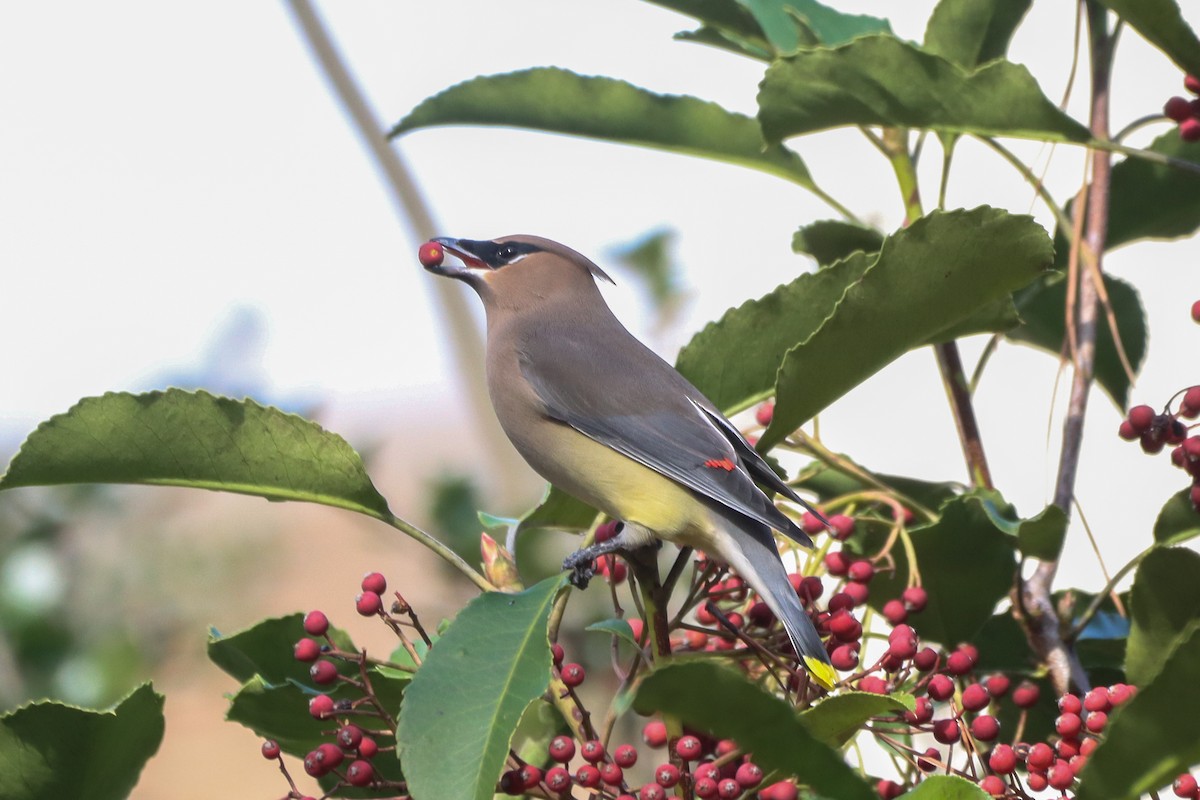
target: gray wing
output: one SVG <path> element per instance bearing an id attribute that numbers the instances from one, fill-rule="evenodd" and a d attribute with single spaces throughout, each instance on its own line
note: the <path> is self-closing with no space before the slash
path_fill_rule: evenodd
<path id="1" fill-rule="evenodd" d="M 542 337 L 527 343 L 520 355 L 521 372 L 543 404 L 545 414 L 717 503 L 779 531 L 808 547 L 812 540 L 771 502 L 754 483 L 754 477 L 798 502 L 803 502 L 769 467 L 731 424 L 678 372 L 622 329 L 624 335 L 599 354 L 597 345 L 568 336 Z M 591 367 L 581 375 L 579 364 Z"/>

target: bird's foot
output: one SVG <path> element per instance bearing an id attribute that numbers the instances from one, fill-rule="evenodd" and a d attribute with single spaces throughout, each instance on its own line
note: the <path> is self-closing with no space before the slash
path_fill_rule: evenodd
<path id="1" fill-rule="evenodd" d="M 585 589 L 591 579 L 595 574 L 595 559 L 603 555 L 623 550 L 622 543 L 616 539 L 612 539 L 580 549 L 566 558 L 563 563 L 563 569 L 569 572 L 569 582 L 578 588 Z"/>

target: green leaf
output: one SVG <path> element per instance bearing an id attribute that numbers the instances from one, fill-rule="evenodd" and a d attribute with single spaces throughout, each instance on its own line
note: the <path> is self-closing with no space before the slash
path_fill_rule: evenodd
<path id="1" fill-rule="evenodd" d="M 1190 489 L 1184 489 L 1172 496 L 1162 508 L 1155 522 L 1153 531 L 1155 542 L 1164 545 L 1172 545 L 1181 543 L 1200 535 L 1200 516 L 1192 505 L 1190 498 Z"/>
<path id="2" fill-rule="evenodd" d="M 595 520 L 599 512 L 583 502 L 555 487 L 549 486 L 541 503 L 523 516 L 518 526 L 518 534 L 529 530 L 548 529 L 571 531 L 580 531 L 588 529 Z"/>
<path id="3" fill-rule="evenodd" d="M 996 60 L 970 73 L 949 61 L 889 35 L 864 37 L 832 49 L 820 48 L 775 61 L 767 71 L 758 96 L 761 127 L 768 142 L 779 142 L 788 137 L 846 125 L 878 125 L 930 129 L 941 132 L 966 133 L 1082 143 L 1090 140 L 1089 130 L 1059 110 L 1044 94 L 1026 67 Z"/>
<path id="4" fill-rule="evenodd" d="M 524 712 L 514 735 L 514 749 L 520 758 L 529 763 L 542 767 L 549 763 L 548 748 L 550 741 L 557 735 L 569 735 L 571 731 L 557 708 L 543 698 L 532 702 Z"/>
<path id="5" fill-rule="evenodd" d="M 207 647 L 209 659 L 242 684 L 257 674 L 273 685 L 293 680 L 302 683 L 310 683 L 309 664 L 297 661 L 293 655 L 293 647 L 299 639 L 308 637 L 303 628 L 303 614 L 297 613 L 285 617 L 266 619 L 244 630 L 225 637 L 215 630 L 211 631 Z M 351 652 L 357 651 L 347 633 L 331 626 L 328 634 L 342 651 Z M 350 675 L 357 673 L 357 667 L 343 662 L 333 662 L 338 664 L 340 673 Z"/>
<path id="6" fill-rule="evenodd" d="M 492 798 L 516 727 L 528 704 L 547 690 L 551 658 L 546 626 L 549 609 L 564 580 L 556 575 L 518 594 L 487 593 L 470 601 L 431 651 L 406 692 L 397 730 L 398 745 L 412 795 L 420 797 L 473 799 Z"/>
<path id="7" fill-rule="evenodd" d="M 884 235 L 873 227 L 837 220 L 821 220 L 802 227 L 794 233 L 792 245 L 794 251 L 812 256 L 821 267 L 828 266 L 857 252 L 872 253 L 878 252 L 884 240 Z"/>
<path id="8" fill-rule="evenodd" d="M 1032 0 L 940 0 L 927 23 L 923 48 L 927 52 L 940 56 L 968 70 L 972 70 L 983 64 L 1005 56 L 1012 37 L 1031 5 Z"/>
<path id="9" fill-rule="evenodd" d="M 1016 533 L 1019 551 L 1025 556 L 1047 561 L 1057 560 L 1062 548 L 1065 538 L 1068 520 L 1065 513 L 1058 506 L 1051 504 L 1035 517 L 1021 520 L 1017 527 Z"/>
<path id="10" fill-rule="evenodd" d="M 817 43 L 834 46 L 863 35 L 892 32 L 888 20 L 866 15 L 852 15 L 837 11 L 814 0 L 737 0 L 749 10 L 778 54 L 793 54 L 800 46 Z"/>
<path id="11" fill-rule="evenodd" d="M 925 778 L 911 791 L 899 796 L 905 800 L 991 800 L 991 796 L 982 790 L 978 784 L 955 775 L 932 775 Z"/>
<path id="12" fill-rule="evenodd" d="M 1181 632 L 1200 615 L 1200 555 L 1187 548 L 1176 547 L 1157 550 L 1148 554 L 1141 562 L 1136 571 L 1130 599 L 1131 628 L 1127 645 L 1125 669 L 1128 681 L 1140 687 L 1150 683 L 1163 665 L 1166 655 Z"/>
<path id="13" fill-rule="evenodd" d="M 767 45 L 760 26 L 749 10 L 735 0 L 646 0 L 653 4 L 670 9 L 689 16 L 722 32 L 733 34 L 740 38 L 753 40 L 757 39 L 763 47 Z"/>
<path id="14" fill-rule="evenodd" d="M 680 293 L 678 276 L 679 268 L 672 254 L 676 235 L 674 231 L 664 228 L 647 233 L 630 242 L 611 250 L 612 259 L 626 267 L 644 282 L 657 308 L 662 311 L 679 299 Z"/>
<path id="15" fill-rule="evenodd" d="M 690 660 L 666 665 L 646 676 L 638 688 L 634 705 L 642 713 L 657 711 L 678 717 L 685 723 L 711 733 L 734 739 L 746 750 L 754 753 L 755 761 L 767 771 L 797 777 L 821 795 L 846 800 L 873 800 L 876 796 L 873 790 L 842 758 L 841 754 L 815 737 L 790 706 L 747 680 L 743 675 L 710 660 Z"/>
<path id="16" fill-rule="evenodd" d="M 1102 4 L 1118 14 L 1122 20 L 1138 31 L 1146 39 L 1161 50 L 1185 72 L 1194 75 L 1200 75 L 1200 41 L 1184 19 L 1175 0 L 1099 0 Z"/>
<path id="17" fill-rule="evenodd" d="M 1111 798 L 1138 797 L 1169 784 L 1173 778 L 1200 761 L 1200 738 L 1195 735 L 1194 722 L 1200 715 L 1200 692 L 1195 691 L 1200 682 L 1200 625 L 1193 620 L 1182 632 L 1171 649 L 1160 654 L 1163 662 L 1157 675 L 1149 684 L 1140 684 L 1137 694 L 1112 715 L 1100 745 L 1089 758 L 1079 777 L 1077 800 L 1098 800 Z"/>
<path id="18" fill-rule="evenodd" d="M 860 253 L 817 273 L 802 275 L 790 283 L 782 285 L 764 297 L 746 302 L 726 312 L 719 321 L 705 325 L 681 351 L 676 362 L 677 369 L 718 406 L 728 412 L 740 410 L 770 395 L 774 388 L 779 367 L 790 349 L 813 335 L 847 291 L 871 266 L 873 257 Z"/>
<path id="19" fill-rule="evenodd" d="M 617 637 L 640 649 L 643 646 L 634 639 L 633 631 L 628 621 L 624 619 L 605 619 L 587 626 L 585 630 L 589 631 L 600 632 Z"/>
<path id="20" fill-rule="evenodd" d="M 693 31 L 682 31 L 673 36 L 677 40 L 707 45 L 732 52 L 736 54 L 763 61 L 770 61 L 773 57 L 773 53 L 764 42 L 743 38 L 729 31 L 721 30 L 714 27 L 705 26 Z"/>
<path id="21" fill-rule="evenodd" d="M 297 500 L 326 504 L 382 519 L 391 518 L 386 502 L 371 482 L 357 453 L 341 438 L 306 420 L 251 401 L 216 397 L 203 391 L 190 392 L 173 389 L 138 395 L 117 392 L 82 400 L 68 411 L 43 422 L 27 439 L 0 480 L 0 489 L 76 483 L 127 483 L 192 487 L 254 495 L 271 500 Z"/>
<path id="22" fill-rule="evenodd" d="M 667 150 L 757 169 L 814 189 L 814 183 L 801 157 L 778 144 L 765 146 L 756 120 L 693 97 L 656 94 L 613 78 L 581 76 L 559 68 L 537 68 L 506 74 L 480 77 L 458 84 L 422 102 L 392 129 L 392 137 L 430 126 L 459 124 L 508 126 L 573 135 Z"/>
<path id="23" fill-rule="evenodd" d="M 844 692 L 829 698 L 800 714 L 805 726 L 813 736 L 831 747 L 839 748 L 848 742 L 870 718 L 914 710 L 916 701 L 911 695 L 900 693 L 887 696 L 863 692 Z"/>
<path id="24" fill-rule="evenodd" d="M 163 696 L 155 692 L 150 684 L 142 684 L 111 710 L 96 711 L 48 701 L 29 704 L 0 716 L 0 797 L 16 800 L 57 800 L 61 798 L 87 798 L 91 800 L 121 800 L 130 795 L 147 760 L 158 750 L 164 731 Z"/>
<path id="25" fill-rule="evenodd" d="M 985 493 L 974 493 L 952 499 L 942 506 L 939 521 L 910 530 L 910 536 L 924 587 L 930 599 L 925 609 L 908 620 L 921 637 L 950 646 L 969 640 L 991 619 L 997 603 L 1004 598 L 1011 587 L 1017 569 L 1015 538 L 998 527 L 989 507 L 994 501 Z M 896 543 L 891 552 L 896 565 L 894 571 L 877 573 L 871 584 L 870 604 L 879 609 L 888 600 L 899 596 L 908 583 L 909 563 L 904 548 Z M 867 550 L 877 550 L 885 531 L 877 531 L 860 544 Z"/>
<path id="26" fill-rule="evenodd" d="M 887 486 L 929 509 L 936 509 L 949 500 L 960 494 L 963 488 L 960 484 L 948 482 L 932 482 L 909 477 L 876 472 L 864 467 L 865 471 L 875 476 Z M 815 463 L 804 470 L 795 479 L 796 486 L 815 493 L 822 502 L 833 497 L 867 490 L 872 487 L 865 482 L 820 463 Z"/>
<path id="27" fill-rule="evenodd" d="M 777 401 L 773 419 L 761 438 L 759 448 L 768 449 L 823 408 L 904 353 L 963 323 L 981 308 L 1005 299 L 1010 293 L 1034 280 L 1053 259 L 1052 242 L 1044 230 L 1033 219 L 986 207 L 966 211 L 933 212 L 887 238 L 876 260 L 858 281 L 849 285 L 836 305 L 828 307 L 815 330 L 788 351 L 779 368 L 775 386 Z M 834 275 L 838 265 L 817 273 Z M 758 389 L 753 381 L 743 391 Z"/>
<path id="28" fill-rule="evenodd" d="M 1200 176 L 1169 165 L 1150 162 L 1142 158 L 1128 157 L 1113 166 L 1109 199 L 1109 219 L 1105 247 L 1109 249 L 1141 239 L 1170 239 L 1192 235 L 1200 226 Z M 1183 142 L 1177 129 L 1173 128 L 1157 138 L 1145 149 L 1153 152 L 1194 163 L 1200 163 L 1200 142 Z M 1062 264 L 1066 263 L 1067 248 L 1060 246 Z"/>
<path id="29" fill-rule="evenodd" d="M 1057 356 L 1063 352 L 1065 331 L 1066 282 L 1063 276 L 1057 275 L 1015 294 L 1015 302 L 1024 324 L 1006 334 L 1010 340 L 1031 345 Z M 1137 290 L 1130 284 L 1106 274 L 1104 282 L 1116 319 L 1125 351 L 1136 374 L 1145 358 L 1148 336 L 1145 314 Z M 1105 316 L 1101 315 L 1097 322 L 1095 369 L 1095 380 L 1118 408 L 1123 410 L 1128 402 L 1129 380 L 1120 362 Z"/>

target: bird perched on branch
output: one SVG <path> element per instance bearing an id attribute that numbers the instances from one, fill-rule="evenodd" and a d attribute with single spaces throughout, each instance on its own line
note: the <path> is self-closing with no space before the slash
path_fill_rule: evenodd
<path id="1" fill-rule="evenodd" d="M 482 298 L 487 318 L 487 385 L 497 417 L 513 445 L 534 470 L 557 487 L 624 523 L 618 537 L 569 557 L 564 567 L 581 570 L 602 552 L 640 547 L 660 539 L 706 551 L 731 566 L 761 597 L 782 622 L 799 656 L 816 682 L 829 689 L 837 679 L 821 639 L 788 579 L 772 531 L 778 531 L 809 548 L 813 542 L 755 483 L 813 510 L 772 470 L 728 419 L 684 377 L 630 334 L 609 309 L 595 282 L 612 280 L 592 260 L 561 244 L 535 236 L 515 235 L 492 240 L 437 238 L 421 247 L 420 260 L 432 273 L 464 281 Z M 462 260 L 461 266 L 442 263 L 446 252 Z"/>

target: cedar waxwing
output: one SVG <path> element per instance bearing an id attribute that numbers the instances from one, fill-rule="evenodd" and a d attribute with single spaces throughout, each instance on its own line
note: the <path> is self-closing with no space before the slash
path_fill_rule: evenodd
<path id="1" fill-rule="evenodd" d="M 547 481 L 624 523 L 618 536 L 600 546 L 605 551 L 635 548 L 661 539 L 703 550 L 730 565 L 762 598 L 782 622 L 797 652 L 818 683 L 829 689 L 837 679 L 821 639 L 791 585 L 771 531 L 776 530 L 811 548 L 811 539 L 758 488 L 755 481 L 809 509 L 792 488 L 782 481 L 727 418 L 684 377 L 630 334 L 612 313 L 595 283 L 597 278 L 613 282 L 593 261 L 562 245 L 540 237 L 516 235 L 489 241 L 439 238 L 422 248 L 421 261 L 432 273 L 465 281 L 480 296 L 486 311 L 487 341 L 486 368 L 489 393 L 500 424 L 522 457 Z M 569 569 L 596 556 L 595 547 L 566 560 Z M 445 265 L 436 245 L 462 260 L 463 266 Z"/>

